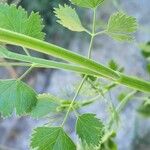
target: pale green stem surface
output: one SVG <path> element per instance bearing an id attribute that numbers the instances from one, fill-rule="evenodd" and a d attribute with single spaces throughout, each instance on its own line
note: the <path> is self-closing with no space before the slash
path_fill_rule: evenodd
<path id="1" fill-rule="evenodd" d="M 116 83 L 125 85 L 130 88 L 144 92 L 146 92 L 150 93 L 150 83 L 149 81 L 145 81 L 134 77 L 127 76 L 118 72 L 114 71 L 113 70 L 102 65 L 97 63 L 94 61 L 75 53 L 69 51 L 65 49 L 49 43 L 30 37 L 17 33 L 3 29 L 0 28 L 0 41 L 9 44 L 11 44 L 20 46 L 35 50 L 39 52 L 40 52 L 54 56 L 76 64 L 87 68 L 93 71 L 103 75 L 111 80 L 116 81 Z"/>

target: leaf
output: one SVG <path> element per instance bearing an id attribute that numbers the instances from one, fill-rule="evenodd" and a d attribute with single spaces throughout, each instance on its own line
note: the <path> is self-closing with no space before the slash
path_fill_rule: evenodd
<path id="1" fill-rule="evenodd" d="M 31 147 L 36 149 L 37 150 L 76 150 L 76 146 L 75 145 L 68 135 L 65 133 L 61 127 L 40 127 L 35 129 L 33 134 L 32 136 L 31 143 Z"/>
<path id="2" fill-rule="evenodd" d="M 112 59 L 112 61 L 111 59 L 108 63 L 108 67 L 112 69 L 113 70 L 117 71 L 119 67 L 117 63 Z"/>
<path id="3" fill-rule="evenodd" d="M 78 6 L 88 8 L 95 8 L 104 2 L 104 0 L 70 0 L 72 3 Z"/>
<path id="4" fill-rule="evenodd" d="M 4 80 L 0 81 L 0 111 L 3 117 L 5 117 L 10 116 L 13 112 L 15 109 L 17 115 L 23 115 L 30 112 L 35 106 L 37 102 L 36 94 L 34 90 L 24 83 L 22 81 L 18 80 Z"/>
<path id="5" fill-rule="evenodd" d="M 60 105 L 57 97 L 54 96 L 49 94 L 44 94 L 40 95 L 37 97 L 38 101 L 36 107 L 32 110 L 31 115 L 33 118 L 39 118 L 44 117 L 50 113 L 54 113 L 57 112 L 57 107 Z"/>
<path id="6" fill-rule="evenodd" d="M 116 133 L 112 131 L 106 131 L 109 133 L 105 133 L 104 137 L 103 138 L 103 143 L 101 145 L 101 150 L 118 150 L 117 144 L 114 142 L 114 138 L 116 137 Z"/>
<path id="7" fill-rule="evenodd" d="M 81 32 L 85 30 L 81 23 L 81 22 L 75 10 L 76 9 L 71 8 L 70 6 L 66 5 L 63 6 L 59 5 L 59 8 L 55 8 L 55 11 L 54 11 L 56 15 L 56 16 L 59 20 L 56 21 L 65 27 L 73 31 Z"/>
<path id="8" fill-rule="evenodd" d="M 146 58 L 150 57 L 150 42 L 149 42 L 142 44 L 139 46 L 141 50 L 144 57 Z"/>
<path id="9" fill-rule="evenodd" d="M 137 111 L 139 112 L 137 113 L 139 113 L 145 117 L 150 117 L 150 99 L 149 98 L 143 102 L 139 107 Z"/>
<path id="10" fill-rule="evenodd" d="M 111 37 L 116 40 L 121 41 L 130 41 L 134 39 L 132 34 L 137 30 L 137 23 L 136 18 L 135 18 L 131 16 L 129 16 L 122 12 L 118 12 L 114 14 L 110 17 L 107 28 L 107 32 L 106 33 Z"/>
<path id="11" fill-rule="evenodd" d="M 0 28 L 1 28 L 16 32 L 39 39 L 43 40 L 45 35 L 42 31 L 43 27 L 42 20 L 39 14 L 37 13 L 32 12 L 30 16 L 29 17 L 27 13 L 22 7 L 18 7 L 18 8 L 14 5 L 10 5 L 10 6 L 7 4 L 0 4 Z"/>
<path id="12" fill-rule="evenodd" d="M 89 145 L 97 146 L 99 145 L 103 135 L 104 135 L 104 126 L 102 122 L 94 116 L 96 115 L 94 114 L 84 114 L 80 116 L 79 117 L 76 124 L 76 131 L 79 137 L 81 138 L 82 142 L 86 142 Z"/>

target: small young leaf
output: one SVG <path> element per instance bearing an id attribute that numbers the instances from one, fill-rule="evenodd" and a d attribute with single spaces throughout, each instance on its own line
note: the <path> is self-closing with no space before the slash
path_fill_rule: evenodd
<path id="1" fill-rule="evenodd" d="M 142 44 L 139 46 L 141 50 L 144 57 L 146 58 L 150 57 L 150 42 L 149 42 Z"/>
<path id="2" fill-rule="evenodd" d="M 0 111 L 3 117 L 6 117 L 11 115 L 16 108 L 16 113 L 19 115 L 23 115 L 30 112 L 35 106 L 37 102 L 36 94 L 34 90 L 24 83 L 22 81 L 18 80 L 4 80 L 0 81 Z"/>
<path id="3" fill-rule="evenodd" d="M 37 150 L 76 150 L 76 146 L 75 145 L 68 135 L 65 133 L 61 127 L 40 127 L 35 129 L 33 134 L 32 136 L 31 143 L 31 147 L 36 149 Z"/>
<path id="4" fill-rule="evenodd" d="M 112 59 L 112 61 L 111 59 L 108 63 L 108 67 L 112 69 L 113 70 L 117 71 L 119 67 L 117 63 Z"/>
<path id="5" fill-rule="evenodd" d="M 142 103 L 138 109 L 138 112 L 145 117 L 150 117 L 150 99 L 145 100 L 143 103 Z"/>
<path id="6" fill-rule="evenodd" d="M 3 28 L 12 31 L 24 34 L 35 38 L 43 40 L 45 35 L 42 31 L 43 27 L 42 20 L 39 14 L 37 13 L 33 13 L 33 11 L 29 17 L 26 11 L 21 7 L 18 7 L 18 8 L 14 5 L 10 5 L 10 6 L 7 4 L 0 4 L 0 28 Z"/>
<path id="7" fill-rule="evenodd" d="M 59 8 L 55 8 L 55 12 L 56 16 L 59 20 L 56 21 L 65 27 L 73 31 L 81 32 L 85 30 L 81 23 L 81 22 L 75 10 L 76 9 L 71 8 L 70 6 L 66 5 L 63 6 L 59 5 Z"/>
<path id="8" fill-rule="evenodd" d="M 44 117 L 50 113 L 50 112 L 55 113 L 53 112 L 57 112 L 57 108 L 60 104 L 58 103 L 60 103 L 56 97 L 52 95 L 48 94 L 41 94 L 43 95 L 39 95 L 37 98 L 38 100 L 36 107 L 32 110 L 31 115 L 33 118 L 39 118 Z"/>
<path id="9" fill-rule="evenodd" d="M 105 1 L 103 0 L 70 0 L 72 3 L 78 6 L 88 8 L 95 8 L 101 4 L 103 4 L 101 3 Z"/>
<path id="10" fill-rule="evenodd" d="M 76 124 L 76 131 L 78 135 L 81 139 L 82 141 L 87 143 L 89 145 L 97 146 L 99 145 L 103 135 L 104 135 L 104 126 L 102 122 L 94 116 L 96 115 L 94 114 L 84 114 L 80 116 L 79 117 Z"/>
<path id="11" fill-rule="evenodd" d="M 114 39 L 120 41 L 129 41 L 133 40 L 133 35 L 132 35 L 137 29 L 137 23 L 136 18 L 132 17 L 133 16 L 128 16 L 125 14 L 121 12 L 118 12 L 114 14 L 110 17 L 107 28 L 107 34 Z"/>

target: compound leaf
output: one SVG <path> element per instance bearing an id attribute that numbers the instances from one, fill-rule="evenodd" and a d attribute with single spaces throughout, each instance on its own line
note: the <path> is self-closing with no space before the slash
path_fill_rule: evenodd
<path id="1" fill-rule="evenodd" d="M 100 120 L 95 117 L 95 114 L 84 114 L 80 116 L 79 117 L 76 124 L 76 131 L 79 137 L 81 138 L 82 142 L 86 142 L 89 145 L 97 146 L 99 145 L 103 135 L 104 135 L 104 128 L 103 124 Z"/>
<path id="2" fill-rule="evenodd" d="M 10 116 L 13 112 L 15 109 L 17 115 L 23 115 L 30 112 L 35 106 L 37 102 L 36 94 L 34 90 L 24 83 L 22 81 L 18 80 L 4 80 L 0 81 L 0 111 L 3 117 L 5 117 Z"/>
<path id="3" fill-rule="evenodd" d="M 57 107 L 59 106 L 59 102 L 57 98 L 57 97 L 54 96 L 49 94 L 41 94 L 40 96 L 39 94 L 37 98 L 38 100 L 36 107 L 32 110 L 31 115 L 32 117 L 37 118 L 45 117 L 47 115 L 51 112 L 53 113 L 57 111 Z"/>
<path id="4" fill-rule="evenodd" d="M 88 8 L 95 8 L 101 4 L 101 3 L 105 1 L 103 0 L 71 0 L 72 3 L 78 6 Z"/>
<path id="5" fill-rule="evenodd" d="M 22 7 L 18 7 L 18 8 L 14 5 L 2 4 L 1 2 L 0 7 L 0 28 L 6 29 L 12 31 L 27 35 L 35 38 L 43 40 L 45 35 L 42 31 L 43 27 L 42 20 L 39 14 L 37 13 L 32 12 L 30 16 L 29 17 L 27 13 Z"/>
<path id="6" fill-rule="evenodd" d="M 81 22 L 75 10 L 76 9 L 71 8 L 70 6 L 66 5 L 63 6 L 59 5 L 59 8 L 55 8 L 55 12 L 56 16 L 59 20 L 56 21 L 65 27 L 73 31 L 77 31 L 80 32 L 85 30 L 81 23 Z"/>
<path id="7" fill-rule="evenodd" d="M 137 23 L 136 18 L 135 18 L 131 16 L 125 15 L 127 14 L 120 12 L 118 12 L 114 14 L 110 17 L 107 28 L 107 34 L 114 39 L 120 41 L 130 41 L 134 39 L 133 34 L 137 29 Z"/>
<path id="8" fill-rule="evenodd" d="M 40 127 L 35 129 L 33 134 L 32 136 L 31 143 L 31 147 L 36 149 L 39 150 L 76 150 L 76 147 L 72 140 L 70 138 L 64 131 L 61 127 Z"/>

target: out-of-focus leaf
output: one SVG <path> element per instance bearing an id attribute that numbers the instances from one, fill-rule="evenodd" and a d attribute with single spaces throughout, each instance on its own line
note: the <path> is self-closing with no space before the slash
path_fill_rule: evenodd
<path id="1" fill-rule="evenodd" d="M 105 1 L 103 0 L 70 0 L 72 3 L 80 7 L 91 8 L 95 8 L 100 5 Z"/>
<path id="2" fill-rule="evenodd" d="M 61 127 L 39 127 L 35 129 L 32 135 L 31 143 L 31 147 L 34 149 L 39 150 L 76 150 L 76 147 L 72 140 L 70 138 L 64 131 Z"/>
<path id="3" fill-rule="evenodd" d="M 32 110 L 31 115 L 32 117 L 37 118 L 45 117 L 46 116 L 50 113 L 56 113 L 57 111 L 57 107 L 60 106 L 60 102 L 58 98 L 52 95 L 48 94 L 40 94 L 42 95 L 38 95 L 37 99 L 38 99 L 36 107 Z"/>
<path id="4" fill-rule="evenodd" d="M 131 16 L 125 15 L 127 14 L 120 12 L 116 12 L 118 13 L 115 13 L 110 17 L 107 28 L 107 32 L 106 33 L 111 37 L 116 40 L 121 41 L 129 41 L 133 40 L 133 34 L 137 29 L 137 22 L 136 18 L 135 18 Z"/>

